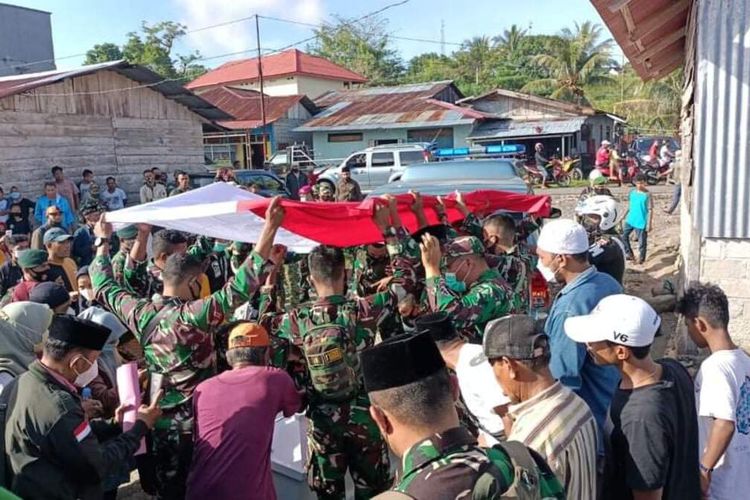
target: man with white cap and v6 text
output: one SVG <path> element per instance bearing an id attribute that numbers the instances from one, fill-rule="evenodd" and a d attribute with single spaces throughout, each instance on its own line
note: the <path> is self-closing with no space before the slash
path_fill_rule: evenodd
<path id="1" fill-rule="evenodd" d="M 601 430 L 611 398 L 619 379 L 617 372 L 613 367 L 599 366 L 587 356 L 585 346 L 575 342 L 565 335 L 563 324 L 568 317 L 589 314 L 603 297 L 623 292 L 621 285 L 609 275 L 599 272 L 589 261 L 589 244 L 587 232 L 580 224 L 568 219 L 558 219 L 546 223 L 543 227 L 537 243 L 538 267 L 548 281 L 565 284 L 553 302 L 544 329 L 549 338 L 551 355 L 549 368 L 554 378 L 577 393 L 589 406 Z"/>
<path id="2" fill-rule="evenodd" d="M 616 366 L 622 378 L 612 400 L 605 428 L 605 440 L 608 444 L 604 490 L 608 499 L 635 499 L 696 500 L 701 498 L 698 451 L 698 431 L 692 379 L 685 368 L 676 360 L 666 358 L 655 362 L 650 355 L 650 348 L 661 324 L 659 316 L 649 304 L 637 297 L 620 294 L 604 298 L 589 315 L 566 319 L 564 327 L 566 334 L 577 342 L 584 343 L 597 364 Z"/>

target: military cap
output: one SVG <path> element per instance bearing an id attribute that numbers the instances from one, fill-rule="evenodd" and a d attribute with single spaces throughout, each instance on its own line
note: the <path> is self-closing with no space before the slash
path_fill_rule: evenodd
<path id="1" fill-rule="evenodd" d="M 37 267 L 42 265 L 48 261 L 48 255 L 46 251 L 37 249 L 30 249 L 19 252 L 17 260 L 19 266 L 23 269 L 27 269 Z"/>
<path id="2" fill-rule="evenodd" d="M 93 196 L 98 196 L 100 193 L 100 189 L 99 185 L 93 182 L 90 185 L 89 190 L 89 194 Z"/>
<path id="3" fill-rule="evenodd" d="M 456 338 L 457 334 L 452 321 L 446 312 L 436 312 L 422 315 L 415 320 L 416 333 L 426 333 L 430 335 L 435 342 L 450 340 Z"/>
<path id="4" fill-rule="evenodd" d="M 81 206 L 80 211 L 81 215 L 85 216 L 97 212 L 102 212 L 103 209 L 97 200 L 89 199 Z"/>
<path id="5" fill-rule="evenodd" d="M 444 244 L 448 238 L 448 227 L 444 224 L 437 224 L 424 227 L 418 230 L 411 234 L 412 238 L 421 244 L 423 235 L 428 234 L 432 235 L 442 243 Z"/>
<path id="6" fill-rule="evenodd" d="M 548 355 L 550 351 L 548 337 L 543 332 L 543 324 L 526 315 L 510 315 L 489 322 L 485 327 L 483 339 L 483 350 L 485 355 L 489 360 L 504 357 L 523 360 L 533 359 Z"/>
<path id="7" fill-rule="evenodd" d="M 484 245 L 479 238 L 472 236 L 462 236 L 454 239 L 448 242 L 445 247 L 444 251 L 446 259 L 452 259 L 465 256 L 474 255 L 484 255 L 485 251 Z"/>
<path id="8" fill-rule="evenodd" d="M 73 238 L 74 237 L 61 228 L 57 227 L 53 227 L 45 232 L 43 239 L 43 243 L 46 245 L 53 242 L 63 242 Z"/>
<path id="9" fill-rule="evenodd" d="M 440 353 L 430 335 L 426 333 L 421 333 L 415 335 L 405 334 L 394 336 L 372 347 L 363 350 L 360 354 L 360 359 L 366 392 L 371 392 L 400 387 L 421 380 L 438 372 L 446 366 Z"/>
<path id="10" fill-rule="evenodd" d="M 110 329 L 91 321 L 85 319 L 81 319 L 68 315 L 56 315 L 53 319 L 49 329 L 49 338 L 59 340 L 75 346 L 97 351 L 101 351 L 107 340 L 110 333 Z"/>
<path id="11" fill-rule="evenodd" d="M 134 225 L 131 225 L 124 227 L 116 232 L 117 237 L 122 240 L 128 240 L 135 239 L 138 234 L 138 228 Z"/>
<path id="12" fill-rule="evenodd" d="M 35 286 L 29 293 L 29 301 L 48 305 L 52 309 L 53 309 L 64 304 L 70 300 L 70 295 L 65 287 L 55 282 L 42 282 Z"/>

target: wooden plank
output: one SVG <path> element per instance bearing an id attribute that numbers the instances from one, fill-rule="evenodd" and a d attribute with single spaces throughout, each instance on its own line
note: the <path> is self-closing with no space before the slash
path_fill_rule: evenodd
<path id="1" fill-rule="evenodd" d="M 107 145 L 57 145 L 47 146 L 41 145 L 26 147 L 5 147 L 0 154 L 0 158 L 7 160 L 11 160 L 40 157 L 51 157 L 55 156 L 59 158 L 86 156 L 96 156 L 105 152 L 107 148 L 112 149 L 112 144 Z"/>
<path id="2" fill-rule="evenodd" d="M 86 126 L 64 125 L 46 125 L 4 124 L 0 123 L 0 136 L 77 136 L 88 137 L 107 136 L 111 136 L 111 129 L 90 127 Z"/>
<path id="3" fill-rule="evenodd" d="M 70 146 L 85 146 L 83 145 L 96 146 L 113 145 L 115 140 L 111 137 L 101 136 L 88 137 L 72 136 L 62 136 L 48 137 L 35 135 L 27 136 L 4 136 L 0 135 L 0 147 L 47 147 Z M 0 158 L 4 157 L 0 150 Z"/>
<path id="4" fill-rule="evenodd" d="M 651 46 L 645 51 L 636 55 L 635 59 L 641 63 L 657 54 L 679 40 L 685 37 L 685 29 L 681 28 L 660 39 L 657 43 Z"/>
<path id="5" fill-rule="evenodd" d="M 116 128 L 133 128 L 156 129 L 172 128 L 177 129 L 186 129 L 197 128 L 198 130 L 202 130 L 197 115 L 192 115 L 196 117 L 194 120 L 182 120 L 144 119 L 128 117 L 118 117 L 113 119 L 113 126 Z"/>
<path id="6" fill-rule="evenodd" d="M 689 8 L 691 0 L 678 0 L 666 9 L 657 13 L 652 17 L 641 23 L 629 34 L 629 38 L 634 42 L 657 30 L 681 14 Z"/>
<path id="7" fill-rule="evenodd" d="M 5 123 L 35 124 L 48 125 L 66 125 L 70 124 L 80 126 L 103 127 L 111 127 L 112 122 L 110 117 L 82 115 L 72 115 L 53 113 L 45 113 L 14 111 L 0 111 L 0 124 Z"/>
<path id="8" fill-rule="evenodd" d="M 617 12 L 617 11 L 622 9 L 632 2 L 632 0 L 611 0 L 608 4 L 607 6 L 610 12 Z"/>
<path id="9" fill-rule="evenodd" d="M 117 161 L 122 165 L 129 165 L 142 167 L 142 169 L 151 164 L 157 161 L 165 165 L 172 165 L 176 167 L 189 161 L 195 161 L 198 155 L 192 154 L 194 155 L 182 156 L 172 155 L 168 157 L 161 157 L 158 155 L 134 155 L 120 156 Z M 201 151 L 200 158 L 197 159 L 202 163 L 203 161 L 203 151 Z"/>
<path id="10" fill-rule="evenodd" d="M 190 148 L 183 147 L 161 146 L 125 146 L 117 145 L 117 156 L 121 158 L 130 155 L 160 155 L 165 154 L 187 156 L 194 154 L 203 154 L 204 150 L 202 146 L 198 146 Z"/>

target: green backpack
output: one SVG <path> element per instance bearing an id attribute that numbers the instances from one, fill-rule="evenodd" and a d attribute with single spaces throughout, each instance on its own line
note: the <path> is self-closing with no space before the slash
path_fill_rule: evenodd
<path id="1" fill-rule="evenodd" d="M 306 360 L 314 393 L 312 397 L 317 400 L 329 403 L 339 403 L 351 400 L 361 391 L 359 361 L 353 336 L 349 329 L 341 325 L 333 323 L 326 323 L 315 326 L 306 332 L 303 339 L 302 351 Z"/>

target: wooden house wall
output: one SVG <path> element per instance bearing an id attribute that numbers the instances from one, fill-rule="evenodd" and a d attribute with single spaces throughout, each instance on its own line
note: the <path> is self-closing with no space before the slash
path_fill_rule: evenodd
<path id="1" fill-rule="evenodd" d="M 567 118 L 577 116 L 575 113 L 567 112 L 551 105 L 547 105 L 537 102 L 505 96 L 492 95 L 485 98 L 476 100 L 472 102 L 471 107 L 479 111 L 492 114 L 499 118 L 506 118 L 520 120 L 541 120 Z"/>
<path id="2" fill-rule="evenodd" d="M 201 117 L 159 93 L 113 71 L 100 71 L 95 73 L 36 88 L 28 92 L 0 99 L 0 183 L 8 190 L 11 185 L 17 185 L 29 198 L 41 194 L 44 180 L 51 178 L 50 168 L 55 165 L 63 167 L 68 177 L 76 181 L 80 180 L 82 170 L 88 168 L 94 171 L 97 180 L 103 188 L 106 176 L 112 175 L 136 202 L 144 168 L 158 167 L 169 172 L 179 169 L 196 172 L 204 171 L 204 157 L 202 143 Z"/>

